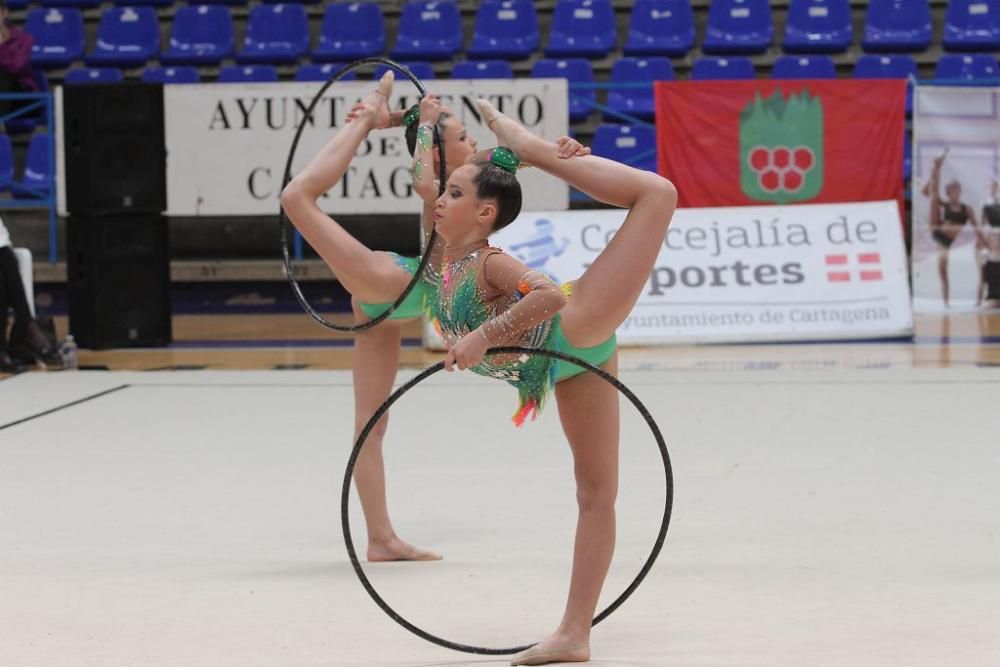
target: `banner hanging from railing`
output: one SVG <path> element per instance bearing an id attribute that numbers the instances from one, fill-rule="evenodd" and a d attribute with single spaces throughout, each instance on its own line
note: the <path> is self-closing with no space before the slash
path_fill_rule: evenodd
<path id="1" fill-rule="evenodd" d="M 165 86 L 164 96 L 167 154 L 167 215 L 179 216 L 276 215 L 285 163 L 294 133 L 305 120 L 305 112 L 321 83 L 284 82 L 251 84 L 194 84 Z M 428 90 L 439 96 L 483 147 L 494 146 L 497 140 L 481 121 L 475 99 L 483 96 L 538 135 L 554 140 L 568 133 L 567 84 L 565 79 L 428 81 Z M 411 159 L 401 127 L 372 131 L 345 176 L 320 203 L 327 212 L 345 214 L 418 213 L 420 200 L 411 192 Z M 334 84 L 323 97 L 301 139 L 293 171 L 301 169 L 342 126 L 350 107 L 373 88 L 372 81 L 350 81 Z M 523 179 L 525 202 L 534 208 L 568 209 L 569 187 L 558 179 L 540 172 Z M 390 103 L 392 109 L 406 108 L 418 102 L 416 87 L 399 76 Z"/>
<path id="2" fill-rule="evenodd" d="M 954 309 L 1000 308 L 1000 87 L 918 86 L 915 95 L 912 200 L 912 274 L 915 312 L 943 312 Z"/>
<path id="3" fill-rule="evenodd" d="M 622 345 L 682 343 L 862 339 L 907 336 L 913 332 L 905 250 L 896 201 L 839 204 L 687 209 L 677 210 L 643 295 L 617 333 Z M 492 243 L 559 283 L 576 280 L 605 248 L 628 214 L 623 210 L 527 212 L 491 239 Z M 440 340 L 428 328 L 428 345 L 440 348 Z"/>
<path id="4" fill-rule="evenodd" d="M 655 89 L 660 173 L 676 183 L 681 207 L 739 206 L 770 203 L 776 204 L 896 200 L 903 206 L 903 151 L 906 81 L 865 80 L 757 80 L 753 81 L 706 81 L 656 82 Z"/>

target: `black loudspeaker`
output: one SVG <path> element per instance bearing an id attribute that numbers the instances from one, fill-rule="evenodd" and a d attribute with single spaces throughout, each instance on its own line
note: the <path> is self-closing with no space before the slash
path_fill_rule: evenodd
<path id="1" fill-rule="evenodd" d="M 158 215 L 100 217 L 71 216 L 67 224 L 67 239 L 70 331 L 80 347 L 94 349 L 117 347 L 161 347 L 170 343 L 172 338 L 169 275 L 168 228 L 164 217 Z"/>
<path id="2" fill-rule="evenodd" d="M 159 213 L 166 210 L 166 154 L 164 132 L 163 88 L 159 85 L 131 84 L 69 86 L 63 87 L 63 108 L 66 197 L 67 211 L 72 215 L 94 216 L 112 214 Z"/>

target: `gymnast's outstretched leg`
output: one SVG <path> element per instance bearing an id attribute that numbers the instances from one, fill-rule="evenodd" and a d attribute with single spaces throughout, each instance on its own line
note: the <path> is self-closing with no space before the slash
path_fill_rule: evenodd
<path id="1" fill-rule="evenodd" d="M 677 201 L 676 190 L 670 182 L 659 175 L 595 156 L 584 156 L 566 160 L 558 158 L 555 144 L 535 136 L 515 121 L 500 113 L 487 102 L 479 101 L 484 117 L 502 144 L 508 146 L 523 160 L 554 175 L 599 201 L 629 209 L 626 219 L 607 246 L 576 283 L 572 298 L 561 314 L 563 330 L 570 343 L 579 347 L 595 346 L 608 339 L 630 313 L 646 285 L 660 250 Z"/>
<path id="2" fill-rule="evenodd" d="M 371 129 L 389 124 L 388 97 L 392 89 L 393 75 L 390 70 L 381 79 L 377 89 L 361 100 L 363 107 L 355 120 L 341 128 L 312 161 L 284 189 L 281 196 L 281 204 L 288 217 L 334 273 L 344 288 L 354 296 L 368 303 L 393 302 L 410 282 L 411 276 L 387 253 L 370 250 L 324 213 L 316 201 L 342 178 L 361 143 Z"/>

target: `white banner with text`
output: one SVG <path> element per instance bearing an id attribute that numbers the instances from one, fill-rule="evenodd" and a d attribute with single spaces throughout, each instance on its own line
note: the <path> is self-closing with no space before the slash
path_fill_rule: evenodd
<path id="1" fill-rule="evenodd" d="M 617 332 L 622 345 L 708 342 L 788 341 L 885 338 L 911 335 L 913 326 L 905 251 L 897 201 L 860 203 L 685 209 L 676 212 L 643 295 Z M 491 239 L 492 243 L 561 284 L 580 277 L 608 245 L 625 220 L 625 210 L 527 212 Z M 440 340 L 428 326 L 427 345 L 440 350 Z"/>
<path id="2" fill-rule="evenodd" d="M 170 85 L 165 88 L 164 97 L 167 153 L 168 216 L 276 215 L 283 174 L 294 133 L 306 118 L 306 111 L 321 83 L 286 83 Z M 425 84 L 455 115 L 484 149 L 497 142 L 480 117 L 474 100 L 484 96 L 534 133 L 553 140 L 568 133 L 567 88 L 564 79 L 516 80 L 430 81 Z M 418 213 L 421 204 L 411 190 L 411 160 L 401 127 L 371 131 L 342 180 L 329 192 L 322 206 L 327 212 L 345 214 Z M 300 170 L 343 125 L 349 108 L 374 87 L 370 80 L 336 83 L 324 94 L 301 137 L 292 171 Z M 568 209 L 568 185 L 539 171 L 524 179 L 525 205 L 535 209 Z M 416 88 L 408 81 L 398 79 L 390 103 L 392 109 L 405 109 L 418 101 Z"/>

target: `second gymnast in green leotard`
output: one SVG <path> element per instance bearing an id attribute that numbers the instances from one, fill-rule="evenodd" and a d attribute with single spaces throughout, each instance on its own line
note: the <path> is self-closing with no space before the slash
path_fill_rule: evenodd
<path id="1" fill-rule="evenodd" d="M 646 286 L 677 202 L 673 185 L 656 174 L 590 155 L 560 161 L 556 144 L 540 139 L 481 99 L 479 108 L 501 145 L 454 171 L 434 208 L 434 221 L 445 248 L 437 313 L 440 330 L 449 347 L 445 363 L 447 370 L 465 369 L 507 381 L 518 389 L 521 401 L 514 421 L 522 423 L 540 409 L 549 391 L 554 391 L 563 429 L 573 453 L 579 513 L 569 593 L 562 619 L 553 634 L 514 658 L 512 665 L 589 661 L 591 623 L 613 553 L 615 537 L 615 501 L 618 481 L 619 397 L 616 389 L 604 380 L 577 367 L 529 354 L 506 358 L 484 357 L 489 348 L 508 345 L 561 351 L 587 359 L 613 374 L 618 370 L 614 332 L 626 318 Z M 603 251 L 576 282 L 562 287 L 488 244 L 488 235 L 514 221 L 521 209 L 521 193 L 516 174 L 518 157 L 602 202 L 629 209 L 626 220 Z"/>

